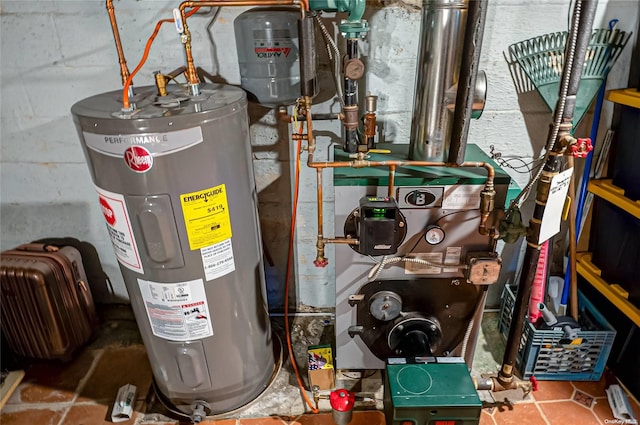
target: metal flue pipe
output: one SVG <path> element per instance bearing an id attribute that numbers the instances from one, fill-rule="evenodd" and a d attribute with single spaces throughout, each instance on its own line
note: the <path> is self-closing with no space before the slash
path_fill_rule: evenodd
<path id="1" fill-rule="evenodd" d="M 415 160 L 443 161 L 447 159 L 448 142 L 450 138 L 452 125 L 450 106 L 455 102 L 455 90 L 459 73 L 469 0 L 423 0 L 420 42 L 417 65 L 413 112 L 409 154 L 409 158 Z"/>

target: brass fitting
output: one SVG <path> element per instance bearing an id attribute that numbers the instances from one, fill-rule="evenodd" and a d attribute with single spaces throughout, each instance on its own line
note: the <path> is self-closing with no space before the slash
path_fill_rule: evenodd
<path id="1" fill-rule="evenodd" d="M 164 96 L 168 95 L 166 87 L 168 83 L 169 79 L 167 76 L 163 75 L 160 71 L 156 71 L 154 74 L 155 78 L 155 82 L 158 96 Z"/>
<path id="2" fill-rule="evenodd" d="M 364 133 L 367 138 L 371 138 L 375 137 L 376 129 L 376 114 L 374 113 L 367 113 L 364 118 Z"/>
<path id="3" fill-rule="evenodd" d="M 318 385 L 313 385 L 312 390 L 313 398 L 315 405 L 316 409 L 320 408 L 319 407 L 320 394 L 319 391 L 320 390 Z"/>
<path id="4" fill-rule="evenodd" d="M 343 122 L 344 126 L 347 130 L 353 130 L 358 128 L 358 111 L 359 109 L 357 105 L 350 106 L 346 106 L 343 108 L 344 116 Z"/>
<path id="5" fill-rule="evenodd" d="M 486 223 L 490 214 L 494 210 L 495 204 L 495 199 L 496 193 L 493 184 L 489 184 L 491 185 L 486 185 L 480 195 L 480 207 L 481 217 L 480 228 L 479 230 L 481 235 L 487 235 L 490 233 L 486 227 Z"/>
<path id="6" fill-rule="evenodd" d="M 324 241 L 321 235 L 318 236 L 317 245 L 317 255 L 315 261 L 314 259 L 314 264 L 316 267 L 323 268 L 327 266 L 328 264 L 328 260 L 325 256 L 324 243 Z"/>

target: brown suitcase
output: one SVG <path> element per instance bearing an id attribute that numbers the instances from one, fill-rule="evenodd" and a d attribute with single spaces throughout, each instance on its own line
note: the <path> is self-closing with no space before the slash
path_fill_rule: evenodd
<path id="1" fill-rule="evenodd" d="M 98 319 L 80 253 L 77 249 L 69 246 L 60 247 L 33 243 L 0 253 L 0 285 L 1 321 L 2 333 L 15 353 L 26 357 L 46 359 L 70 359 L 73 352 L 86 343 L 94 334 L 97 328 Z"/>

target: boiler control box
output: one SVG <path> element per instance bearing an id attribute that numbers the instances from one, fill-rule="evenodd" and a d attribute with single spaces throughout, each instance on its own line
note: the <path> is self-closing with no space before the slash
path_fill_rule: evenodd
<path id="1" fill-rule="evenodd" d="M 382 197 L 364 197 L 360 199 L 359 208 L 358 233 L 359 242 L 358 251 L 364 255 L 386 255 L 395 254 L 404 237 L 404 233 L 400 231 L 405 222 L 394 198 Z"/>

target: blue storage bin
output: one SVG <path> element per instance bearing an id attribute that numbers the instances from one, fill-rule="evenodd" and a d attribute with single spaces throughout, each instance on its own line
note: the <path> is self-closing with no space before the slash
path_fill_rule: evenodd
<path id="1" fill-rule="evenodd" d="M 603 330 L 591 331 L 587 330 L 578 332 L 577 337 L 583 339 L 580 344 L 567 343 L 563 330 L 545 330 L 537 329 L 526 320 L 523 327 L 523 332 L 516 362 L 516 368 L 522 378 L 528 378 L 533 375 L 539 380 L 596 381 L 600 379 L 606 365 L 613 343 L 616 334 L 615 330 L 597 310 L 590 301 L 579 292 L 579 316 L 586 314 Z M 507 285 L 503 291 L 500 315 L 499 330 L 506 339 L 511 321 L 515 300 L 515 296 L 511 288 Z"/>

